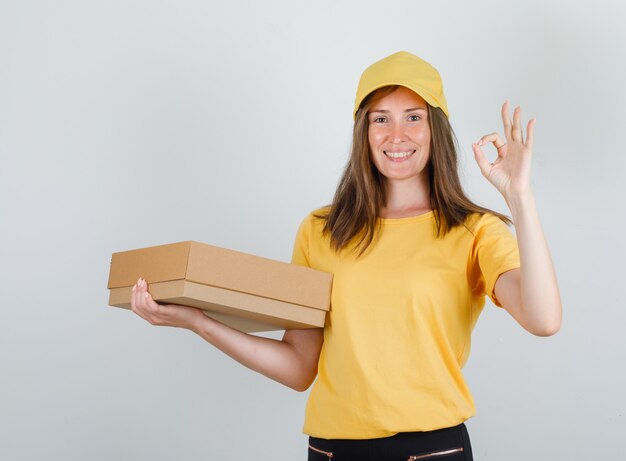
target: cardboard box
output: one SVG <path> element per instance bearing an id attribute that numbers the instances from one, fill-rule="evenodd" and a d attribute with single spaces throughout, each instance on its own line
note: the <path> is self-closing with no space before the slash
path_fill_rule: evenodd
<path id="1" fill-rule="evenodd" d="M 193 306 L 203 309 L 207 315 L 234 328 L 248 332 L 323 327 L 330 302 L 332 274 L 196 242 L 182 242 L 116 253 L 112 255 L 108 286 L 110 290 L 109 305 L 130 309 L 130 298 L 132 287 L 141 276 L 149 283 L 149 290 L 156 302 Z"/>

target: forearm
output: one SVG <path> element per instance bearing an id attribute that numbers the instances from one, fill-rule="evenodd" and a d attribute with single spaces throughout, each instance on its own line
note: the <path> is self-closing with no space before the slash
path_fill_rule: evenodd
<path id="1" fill-rule="evenodd" d="M 520 277 L 521 315 L 527 329 L 543 333 L 547 335 L 555 333 L 560 328 L 562 312 L 559 288 L 551 256 L 542 228 L 533 194 L 530 192 L 526 194 L 507 198 L 507 202 L 512 213 L 520 254 Z"/>
<path id="2" fill-rule="evenodd" d="M 303 391 L 308 387 L 316 375 L 317 361 L 313 364 L 308 356 L 295 345 L 285 341 L 251 335 L 234 329 L 203 315 L 196 320 L 190 329 L 229 356 L 245 366 L 295 390 Z"/>
<path id="3" fill-rule="evenodd" d="M 132 289 L 131 300 L 131 309 L 138 315 L 153 325 L 176 327 L 188 329 L 198 334 L 207 341 L 247 367 L 296 390 L 306 390 L 317 374 L 317 363 L 323 340 L 323 330 L 319 328 L 300 330 L 287 330 L 281 341 L 251 335 L 238 331 L 208 317 L 199 309 L 187 306 L 173 305 L 160 305 L 154 301 L 147 289 L 147 283 L 141 278 Z"/>

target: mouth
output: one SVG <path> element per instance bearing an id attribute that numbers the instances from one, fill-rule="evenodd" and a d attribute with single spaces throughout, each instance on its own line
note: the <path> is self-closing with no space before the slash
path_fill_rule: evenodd
<path id="1" fill-rule="evenodd" d="M 415 150 L 410 150 L 408 151 L 395 152 L 387 151 L 383 151 L 386 156 L 393 161 L 401 161 L 406 159 L 413 155 L 415 152 Z"/>

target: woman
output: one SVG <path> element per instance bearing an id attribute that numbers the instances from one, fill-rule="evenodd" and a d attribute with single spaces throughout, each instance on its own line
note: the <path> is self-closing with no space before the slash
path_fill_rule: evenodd
<path id="1" fill-rule="evenodd" d="M 286 331 L 281 341 L 248 335 L 229 328 L 186 306 L 160 306 L 151 299 L 143 279 L 133 288 L 133 311 L 153 324 L 189 328 L 244 365 L 299 391 L 306 390 L 317 377 L 307 404 L 304 432 L 310 435 L 309 459 L 473 459 L 464 421 L 474 414 L 474 405 L 461 371 L 469 353 L 470 334 L 487 296 L 510 313 L 528 332 L 542 336 L 554 334 L 561 326 L 561 303 L 554 270 L 538 217 L 529 180 L 534 120 L 528 123 L 526 141 L 522 134 L 520 108 L 515 109 L 511 121 L 507 102 L 502 107 L 505 140 L 495 133 L 483 137 L 472 147 L 481 172 L 505 197 L 515 224 L 517 241 L 503 224 L 508 218 L 475 205 L 464 195 L 458 178 L 456 151 L 440 76 L 432 66 L 411 53 L 399 52 L 377 62 L 363 72 L 357 93 L 352 154 L 331 206 L 309 214 L 300 227 L 294 248 L 293 262 L 334 273 L 332 308 L 328 325 L 323 329 Z M 498 149 L 498 158 L 491 164 L 481 150 L 489 142 Z"/>

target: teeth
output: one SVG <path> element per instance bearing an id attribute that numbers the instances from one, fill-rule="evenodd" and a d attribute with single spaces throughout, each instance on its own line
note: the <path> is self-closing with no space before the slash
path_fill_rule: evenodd
<path id="1" fill-rule="evenodd" d="M 399 158 L 405 158 L 409 156 L 414 152 L 412 151 L 409 151 L 405 152 L 385 152 L 385 153 L 388 157 L 396 159 Z"/>

